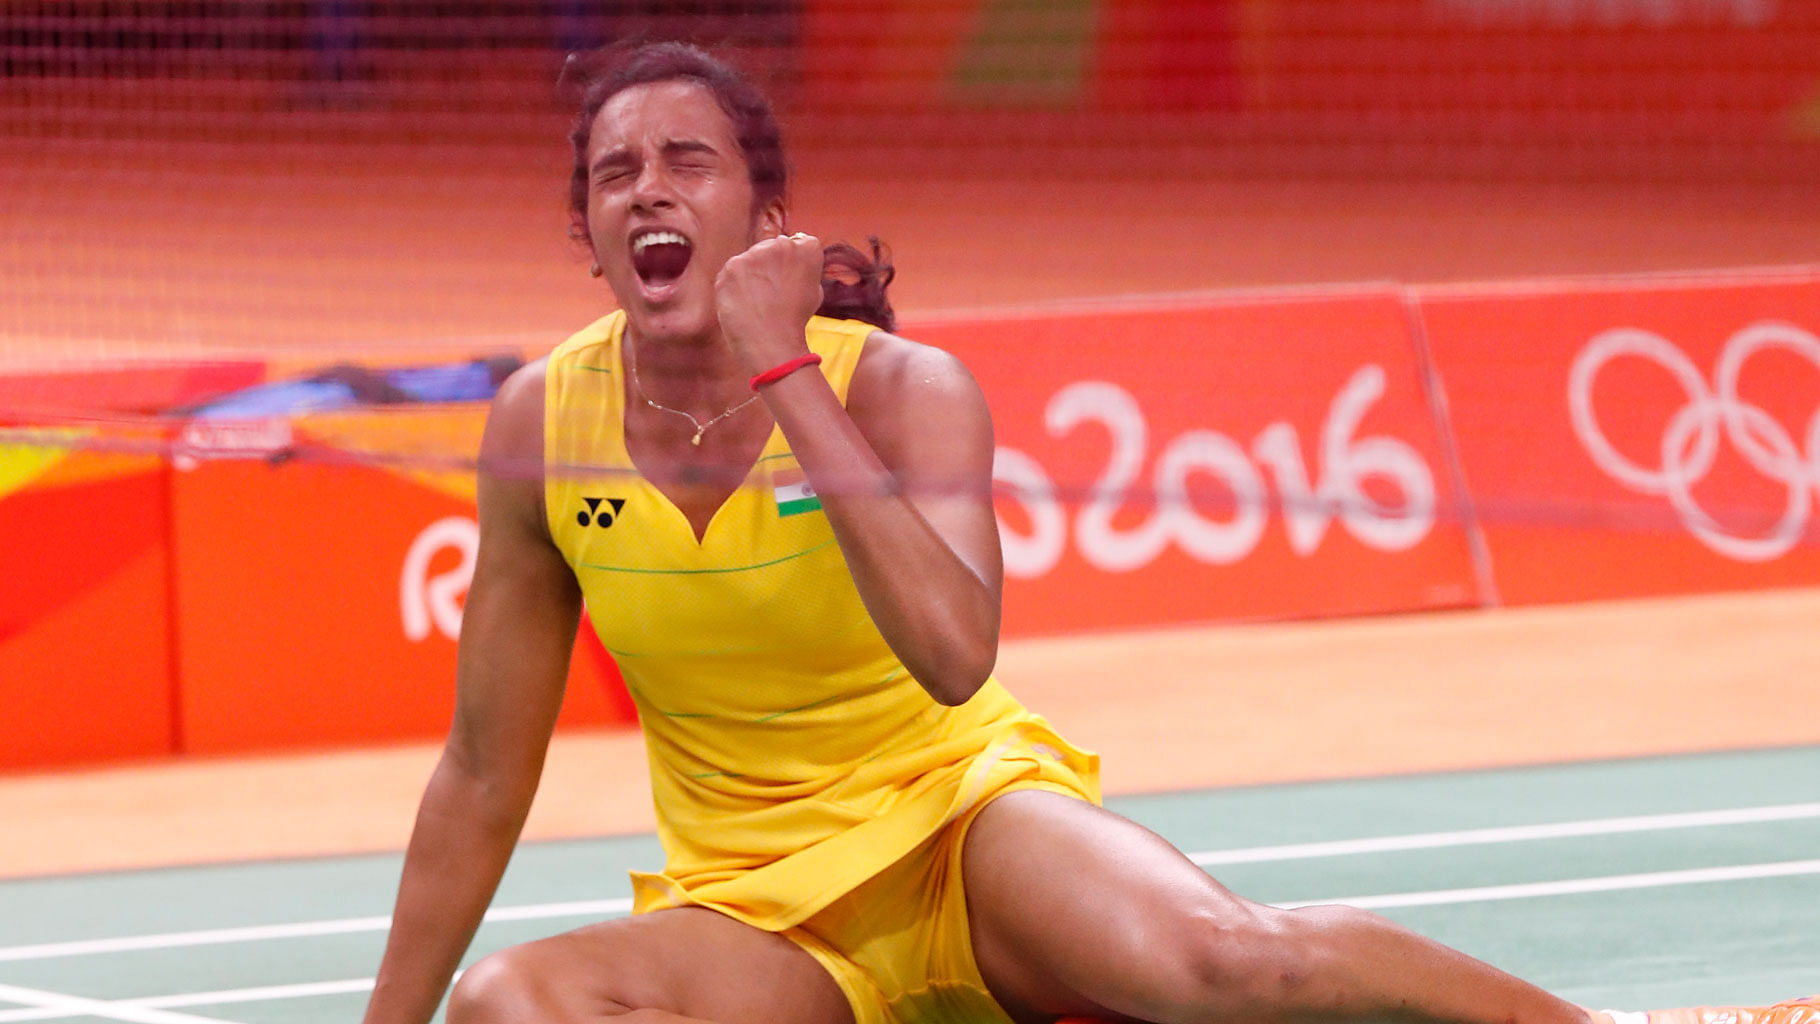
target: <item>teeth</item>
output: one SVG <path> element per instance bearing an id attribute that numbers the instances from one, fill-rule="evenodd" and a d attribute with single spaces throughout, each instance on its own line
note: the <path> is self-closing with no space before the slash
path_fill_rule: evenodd
<path id="1" fill-rule="evenodd" d="M 632 242 L 632 249 L 635 254 L 640 253 L 650 245 L 659 244 L 672 244 L 689 246 L 688 240 L 678 233 L 670 231 L 656 231 L 641 235 Z"/>

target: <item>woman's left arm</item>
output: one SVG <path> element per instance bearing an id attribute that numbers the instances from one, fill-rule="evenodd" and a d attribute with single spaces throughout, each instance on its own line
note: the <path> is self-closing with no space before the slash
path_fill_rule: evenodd
<path id="1" fill-rule="evenodd" d="M 851 382 L 846 408 L 820 373 L 799 371 L 762 387 L 760 392 L 821 499 L 861 598 L 891 649 L 936 701 L 950 705 L 963 704 L 984 683 L 997 658 L 1003 561 L 991 497 L 992 425 L 982 393 L 963 365 L 947 353 L 878 331 L 868 340 Z M 721 281 L 721 321 L 735 352 L 756 370 L 774 366 L 804 351 L 801 317 L 771 300 L 787 282 L 755 271 L 764 270 L 800 277 L 812 254 L 815 283 L 819 281 L 820 245 L 812 239 L 773 239 L 730 261 Z"/>

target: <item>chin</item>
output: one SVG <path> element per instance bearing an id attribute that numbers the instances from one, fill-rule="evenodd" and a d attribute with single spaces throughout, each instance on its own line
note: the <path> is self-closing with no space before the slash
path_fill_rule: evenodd
<path id="1" fill-rule="evenodd" d="M 629 329 L 638 337 L 656 340 L 684 340 L 705 339 L 715 335 L 719 328 L 718 317 L 712 308 L 698 308 L 693 304 L 650 307 L 634 302 L 625 306 Z"/>

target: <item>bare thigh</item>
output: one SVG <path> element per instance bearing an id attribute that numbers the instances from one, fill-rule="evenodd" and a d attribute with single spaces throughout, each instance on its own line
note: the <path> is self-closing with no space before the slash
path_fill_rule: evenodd
<path id="1" fill-rule="evenodd" d="M 744 924 L 712 910 L 680 908 L 608 921 L 500 951 L 478 962 L 462 976 L 450 998 L 449 1019 L 454 1024 L 534 1020 L 542 1024 L 589 1021 L 640 1010 L 643 1017 L 675 1017 L 726 1024 L 852 1024 L 852 1011 L 836 982 L 814 958 L 786 938 Z"/>
<path id="2" fill-rule="evenodd" d="M 993 800 L 973 822 L 965 842 L 962 868 L 976 962 L 993 995 L 1014 1019 L 1028 1022 L 1068 1015 L 1147 1020 L 1172 1020 L 1179 1008 L 1168 1003 L 1200 966 L 1180 961 L 1175 952 L 1191 947 L 1188 933 L 1211 929 L 1249 931 L 1264 909 L 1231 893 L 1158 835 L 1114 813 L 1081 800 L 1042 791 L 1017 791 Z"/>
<path id="3" fill-rule="evenodd" d="M 989 803 L 970 828 L 963 849 L 963 870 L 976 963 L 996 999 L 1019 1021 L 1078 1014 L 1158 1022 L 1230 1021 L 1263 1024 L 1350 1019 L 1406 1019 L 1504 1024 L 1585 1024 L 1585 1012 L 1527 982 L 1366 911 L 1342 906 L 1278 909 L 1236 897 L 1150 830 L 1092 804 L 1045 792 L 1013 792 Z"/>

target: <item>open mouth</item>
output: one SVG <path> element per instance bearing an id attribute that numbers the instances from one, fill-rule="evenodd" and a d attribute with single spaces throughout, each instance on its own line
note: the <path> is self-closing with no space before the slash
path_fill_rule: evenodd
<path id="1" fill-rule="evenodd" d="M 673 283 L 682 275 L 692 257 L 692 242 L 674 230 L 644 230 L 634 235 L 631 244 L 633 269 L 643 283 L 650 288 L 661 288 Z"/>

